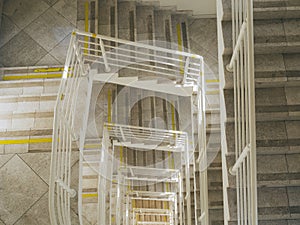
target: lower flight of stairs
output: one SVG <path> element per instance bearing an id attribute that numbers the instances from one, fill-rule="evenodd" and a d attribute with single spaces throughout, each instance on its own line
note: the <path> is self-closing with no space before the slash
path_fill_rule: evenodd
<path id="1" fill-rule="evenodd" d="M 2 68 L 1 71 L 3 81 L 0 82 L 0 133 L 1 137 L 0 142 L 0 154 L 21 153 L 32 152 L 51 151 L 54 107 L 56 101 L 58 88 L 61 80 L 57 78 L 51 78 L 53 73 L 49 72 L 47 77 L 45 72 L 41 73 L 36 70 L 47 70 L 50 68 L 24 67 L 19 68 Z"/>
<path id="2" fill-rule="evenodd" d="M 283 224 L 281 225 L 300 224 L 300 147 L 300 107 L 300 85 L 299 81 L 300 67 L 300 47 L 299 43 L 300 37 L 300 1 L 254 1 L 255 81 L 256 118 L 257 160 L 258 206 L 258 217 L 260 225 Z M 233 119 L 234 115 L 232 74 L 226 71 L 225 74 L 226 84 L 224 92 L 227 114 L 226 133 L 227 145 L 229 153 L 227 157 L 227 168 L 233 167 L 234 159 L 234 126 Z M 224 62 L 228 63 L 232 52 L 231 41 L 231 26 L 229 6 L 229 1 L 225 0 L 223 26 L 225 50 L 223 56 Z M 228 196 L 231 216 L 231 224 L 236 224 L 236 200 L 235 177 L 230 175 L 229 180 Z"/>

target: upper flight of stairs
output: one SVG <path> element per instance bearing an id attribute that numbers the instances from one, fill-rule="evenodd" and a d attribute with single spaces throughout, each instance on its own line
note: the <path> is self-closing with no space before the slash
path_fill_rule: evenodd
<path id="1" fill-rule="evenodd" d="M 300 91 L 299 83 L 300 65 L 300 1 L 296 0 L 275 1 L 254 1 L 254 25 L 255 57 L 256 117 L 257 161 L 258 205 L 259 224 L 267 225 L 280 224 L 300 224 L 300 169 L 299 165 L 300 155 L 299 141 L 300 127 L 299 101 Z M 226 82 L 224 92 L 227 113 L 226 134 L 228 152 L 227 161 L 227 168 L 233 167 L 234 151 L 234 128 L 233 82 L 232 74 L 225 70 L 225 78 Z M 223 56 L 224 64 L 228 63 L 232 54 L 231 31 L 230 1 L 224 0 L 223 5 L 224 15 L 222 24 L 225 49 Z M 229 201 L 232 224 L 236 224 L 236 202 L 235 177 L 229 176 Z"/>

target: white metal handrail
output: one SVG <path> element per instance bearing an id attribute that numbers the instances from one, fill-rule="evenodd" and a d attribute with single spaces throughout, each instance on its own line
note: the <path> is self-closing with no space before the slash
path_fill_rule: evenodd
<path id="1" fill-rule="evenodd" d="M 253 225 L 258 224 L 257 209 L 257 191 L 256 168 L 256 146 L 255 91 L 254 56 L 254 43 L 253 20 L 253 0 L 232 0 L 232 28 L 233 54 L 229 64 L 225 67 L 233 73 L 234 81 L 234 96 L 235 128 L 235 154 L 236 160 L 234 165 L 230 170 L 231 174 L 236 175 L 237 207 L 237 220 L 239 225 L 249 224 Z M 229 218 L 227 215 L 225 218 Z"/>
<path id="2" fill-rule="evenodd" d="M 104 71 L 117 71 L 124 68 L 131 70 L 143 71 L 149 74 L 164 76 L 171 79 L 180 78 L 185 81 L 193 82 L 196 84 L 197 79 L 202 72 L 203 59 L 201 56 L 185 52 L 169 49 L 159 47 L 142 43 L 128 41 L 106 36 L 93 34 L 79 31 L 76 31 L 76 44 L 78 48 L 78 51 L 83 53 L 84 59 L 83 57 L 84 62 L 88 62 L 96 65 L 100 65 L 104 66 Z M 93 41 L 89 41 L 85 37 L 93 38 Z"/>
<path id="3" fill-rule="evenodd" d="M 72 141 L 78 140 L 78 134 L 75 128 L 76 116 L 81 113 L 76 112 L 76 105 L 78 97 L 78 88 L 83 78 L 87 80 L 86 108 L 87 112 L 81 117 L 82 121 L 82 125 L 80 128 L 80 149 L 82 152 L 87 126 L 87 117 L 92 85 L 92 74 L 88 74 L 91 66 L 96 66 L 100 70 L 113 72 L 125 68 L 129 70 L 143 71 L 147 75 L 157 75 L 167 77 L 177 81 L 180 79 L 183 85 L 190 85 L 194 86 L 197 93 L 195 101 L 199 111 L 195 128 L 193 124 L 192 135 L 197 128 L 200 136 L 198 141 L 199 151 L 205 151 L 205 138 L 203 138 L 206 133 L 205 130 L 205 92 L 203 70 L 204 64 L 201 56 L 175 50 L 166 49 L 141 43 L 137 43 L 89 33 L 76 31 L 72 33 L 71 39 L 57 100 L 55 109 L 51 167 L 49 195 L 49 203 L 51 224 L 55 225 L 60 224 L 71 225 L 70 208 L 70 199 L 75 193 L 70 184 L 71 178 L 71 169 Z M 106 124 L 105 128 L 110 136 L 113 130 L 115 136 L 123 141 L 129 140 L 135 138 L 142 140 L 152 141 L 154 144 L 161 143 L 167 143 L 171 146 L 176 147 L 183 148 L 184 156 L 186 165 L 184 173 L 186 178 L 191 177 L 189 163 L 195 163 L 191 156 L 194 152 L 189 150 L 196 146 L 190 146 L 189 138 L 194 142 L 194 136 L 190 137 L 187 133 L 179 131 L 160 130 L 149 128 L 143 129 L 136 127 L 117 126 L 113 124 Z M 185 187 L 180 184 L 179 193 L 184 191 L 188 194 L 182 198 L 186 200 L 179 204 L 182 209 L 186 208 L 188 215 L 182 215 L 181 221 L 186 220 L 188 225 L 191 225 L 192 213 L 191 209 L 190 186 L 190 180 L 186 179 Z M 99 178 L 99 187 L 105 188 L 108 184 L 104 179 Z M 98 168 L 107 175 L 111 172 L 109 168 L 105 168 L 105 172 L 102 167 Z M 100 207 L 98 215 L 105 209 Z M 200 184 L 205 186 L 206 179 Z M 195 216 L 197 213 L 197 209 L 195 204 Z M 81 193 L 79 193 L 79 202 L 81 198 Z M 102 193 L 98 193 L 99 198 Z M 102 198 L 99 203 L 104 201 Z M 208 202 L 206 207 L 208 211 Z M 79 208 L 79 214 L 82 213 Z M 110 157 L 107 152 L 106 156 Z M 80 160 L 83 160 L 81 155 Z"/>
<path id="4" fill-rule="evenodd" d="M 76 191 L 71 188 L 71 166 L 72 142 L 77 141 L 78 139 L 78 135 L 74 130 L 77 115 L 76 108 L 77 99 L 79 94 L 78 89 L 83 76 L 85 72 L 81 57 L 74 45 L 75 36 L 72 36 L 64 69 L 58 93 L 58 97 L 56 102 L 54 116 L 54 122 L 51 163 L 51 167 L 49 187 L 49 204 L 51 225 L 62 224 L 71 225 L 70 199 L 76 195 Z"/>
<path id="5" fill-rule="evenodd" d="M 108 131 L 111 137 L 118 139 L 118 141 L 123 142 L 139 141 L 141 143 L 147 142 L 147 145 L 157 145 L 157 147 L 162 144 L 165 145 L 169 145 L 170 148 L 174 147 L 183 149 L 185 146 L 187 136 L 187 132 L 168 130 L 159 129 L 144 127 L 140 127 L 128 125 L 117 124 L 105 123 L 104 126 Z"/>

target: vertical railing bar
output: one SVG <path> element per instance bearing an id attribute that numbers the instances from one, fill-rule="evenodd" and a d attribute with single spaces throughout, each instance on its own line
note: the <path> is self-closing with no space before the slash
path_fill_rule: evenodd
<path id="1" fill-rule="evenodd" d="M 254 42 L 253 19 L 253 0 L 247 0 L 247 12 L 248 18 L 247 16 L 248 21 L 247 25 L 248 55 L 248 60 L 249 68 L 248 66 L 249 91 L 248 89 L 250 98 L 249 99 L 250 111 L 249 115 L 250 127 L 250 136 L 251 150 L 250 154 L 251 172 L 251 201 L 252 203 L 251 208 L 252 224 L 254 225 L 258 223 L 257 210 L 257 177 L 256 160 L 256 127 L 255 104 L 255 86 L 254 63 Z"/>

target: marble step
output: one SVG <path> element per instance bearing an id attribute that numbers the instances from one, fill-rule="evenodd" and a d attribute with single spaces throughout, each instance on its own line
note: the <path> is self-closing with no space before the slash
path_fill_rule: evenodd
<path id="1" fill-rule="evenodd" d="M 43 95 L 45 94 L 41 95 L 28 95 L 6 96 L 0 96 L 0 113 L 2 114 L 7 113 L 5 114 L 14 113 L 24 113 L 45 112 L 53 112 L 57 97 L 57 95 L 55 94 L 51 94 Z"/>
<path id="2" fill-rule="evenodd" d="M 256 103 L 256 122 L 271 121 L 297 120 L 299 120 L 300 116 L 299 98 L 300 94 L 300 88 L 297 86 L 288 86 L 286 87 L 270 87 L 260 88 L 256 89 L 256 95 L 255 99 Z M 225 90 L 224 94 L 227 107 L 227 122 L 233 122 L 234 116 L 233 90 Z"/>
<path id="3" fill-rule="evenodd" d="M 36 152 L 51 151 L 52 147 L 52 129 L 34 128 L 29 128 L 27 127 L 22 129 L 18 128 L 19 129 L 4 129 L 0 131 L 0 154 L 23 153 L 32 152 Z M 75 145 L 74 148 L 75 150 Z"/>
<path id="4" fill-rule="evenodd" d="M 0 84 L 0 96 L 11 96 L 32 95 L 44 95 L 57 94 L 60 83 L 60 79 L 36 79 L 32 80 L 23 80 L 5 81 L 1 81 Z"/>
<path id="5" fill-rule="evenodd" d="M 265 1 L 256 0 L 253 2 L 254 8 L 254 12 L 253 12 L 255 20 L 271 19 L 299 18 L 300 8 L 300 4 L 298 0 L 279 0 Z M 222 20 L 231 20 L 231 1 L 229 0 L 222 0 L 223 10 L 224 12 Z"/>
<path id="6" fill-rule="evenodd" d="M 256 134 L 258 154 L 262 153 L 267 154 L 295 154 L 300 152 L 300 133 L 298 132 L 300 127 L 300 123 L 299 119 L 294 121 L 274 121 L 256 122 Z M 228 123 L 226 126 L 227 139 L 228 147 L 228 152 L 233 154 L 234 150 L 234 135 L 232 135 L 234 132 L 234 127 L 233 123 Z"/>
<path id="7" fill-rule="evenodd" d="M 290 54 L 283 53 L 271 54 L 255 55 L 255 78 L 256 88 L 273 87 L 298 86 L 300 85 L 300 80 L 299 76 L 300 72 L 299 53 L 288 53 Z M 232 74 L 225 70 L 225 78 L 226 82 L 225 89 L 229 89 L 233 88 L 233 79 Z M 229 62 L 230 58 L 226 56 L 225 65 Z"/>
<path id="8" fill-rule="evenodd" d="M 61 78 L 62 74 L 64 70 L 64 66 L 62 65 L 57 65 L 55 66 L 38 66 L 18 67 L 1 67 L 0 70 L 0 80 L 8 81 L 19 80 L 23 80 L 42 79 L 46 78 L 50 79 L 52 78 L 57 79 Z"/>
<path id="9" fill-rule="evenodd" d="M 272 155 L 268 154 L 268 155 L 259 154 L 257 157 L 257 183 L 258 187 L 291 187 L 295 186 L 300 185 L 300 168 L 299 166 L 300 154 L 282 154 Z M 232 167 L 235 161 L 235 156 L 227 156 L 227 167 L 230 168 Z M 235 187 L 236 177 L 229 174 L 229 187 Z"/>
<path id="10" fill-rule="evenodd" d="M 291 19 L 277 20 L 271 19 L 273 20 L 264 20 L 254 21 L 254 31 L 255 53 L 257 55 L 261 54 L 274 53 L 295 53 L 300 51 L 300 44 L 299 31 L 300 19 Z M 224 42 L 225 47 L 224 54 L 232 55 L 232 40 L 231 42 L 232 28 L 231 21 L 226 21 L 222 23 L 223 28 Z"/>
<path id="11" fill-rule="evenodd" d="M 258 217 L 259 221 L 263 221 L 267 220 L 271 221 L 290 220 L 295 220 L 299 221 L 300 217 L 300 201 L 299 203 L 300 188 L 298 185 L 293 187 L 274 187 L 270 188 L 266 187 L 258 187 Z M 228 189 L 229 197 L 229 204 L 231 205 L 230 210 L 231 220 L 236 221 L 236 209 L 233 204 L 236 200 L 236 189 Z"/>

